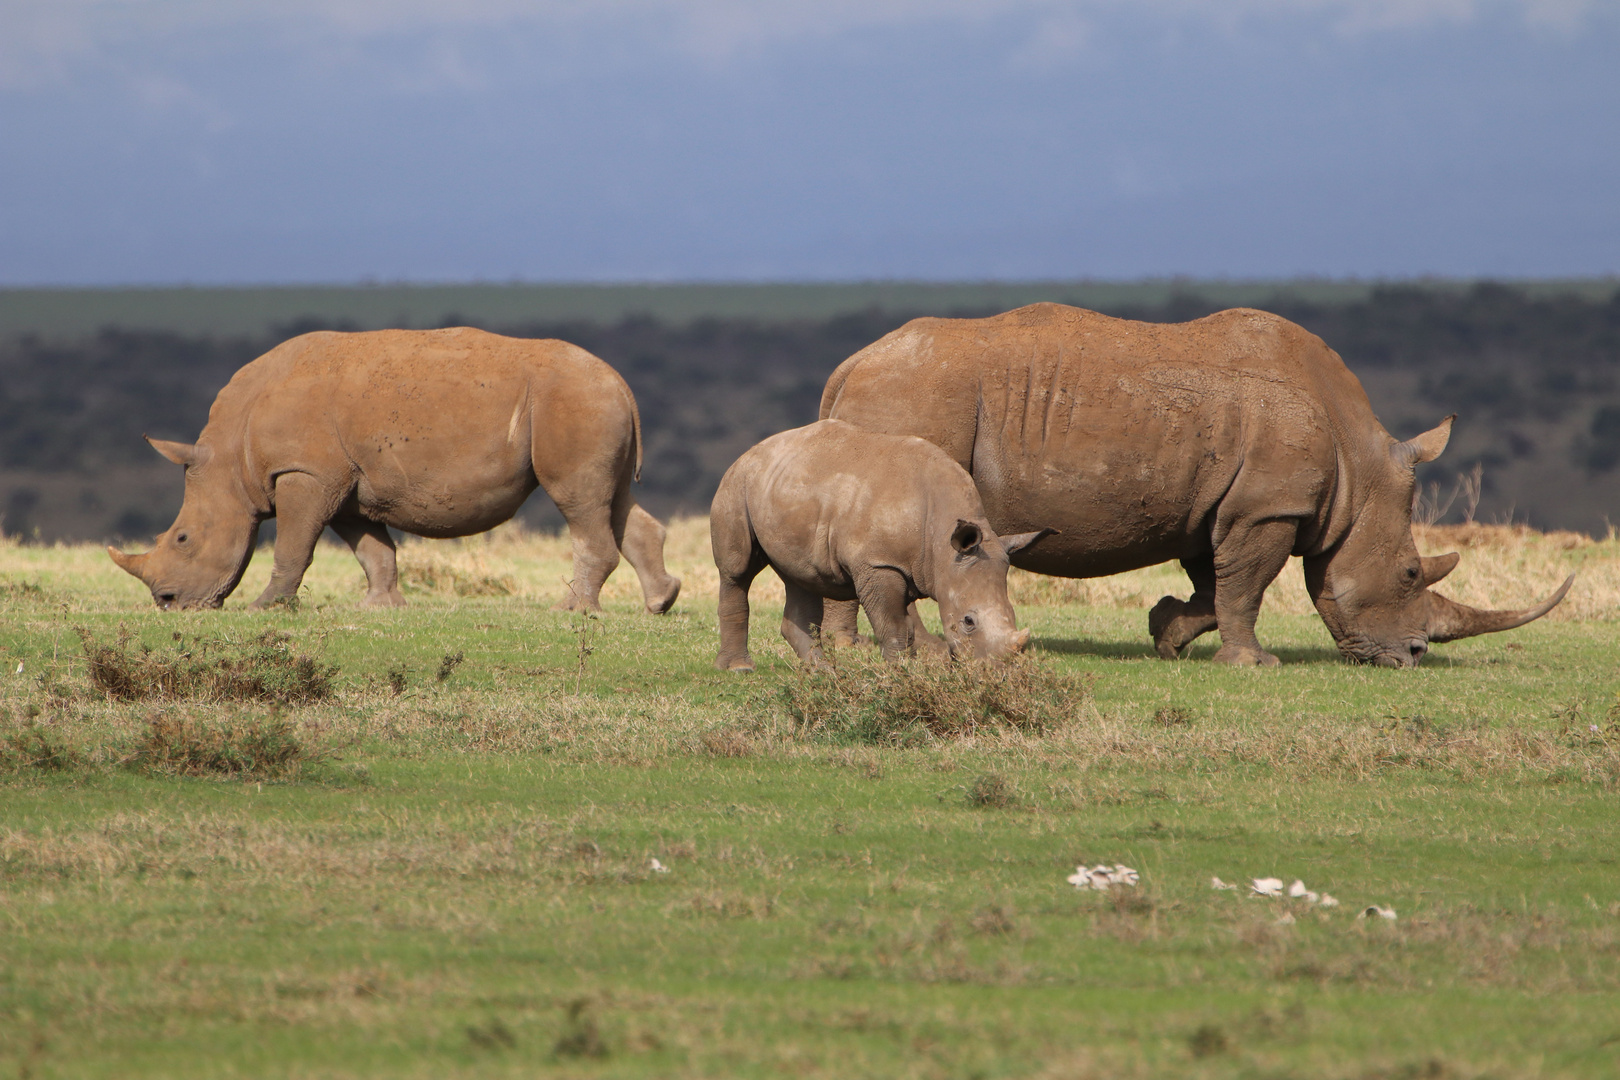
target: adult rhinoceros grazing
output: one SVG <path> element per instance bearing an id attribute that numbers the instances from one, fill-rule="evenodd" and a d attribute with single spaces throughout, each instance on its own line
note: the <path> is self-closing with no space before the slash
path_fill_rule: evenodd
<path id="1" fill-rule="evenodd" d="M 465 328 L 427 331 L 317 332 L 290 339 L 242 368 L 219 393 L 195 445 L 149 440 L 156 450 L 186 468 L 184 503 L 175 522 L 146 554 L 128 555 L 109 547 L 113 561 L 146 584 L 163 609 L 218 607 L 237 585 L 251 556 L 261 521 L 277 518 L 273 576 L 254 608 L 295 595 L 327 524 L 352 547 L 368 578 L 367 605 L 401 606 L 390 527 L 428 537 L 457 537 L 484 531 L 509 519 L 538 485 L 552 497 L 570 526 L 575 570 L 566 607 L 597 610 L 600 588 L 623 552 L 640 577 L 648 611 L 665 612 L 677 597 L 681 581 L 664 571 L 662 526 L 633 502 L 628 488 L 642 460 L 639 415 L 629 387 L 606 363 L 578 347 L 556 340 L 513 339 Z"/>
<path id="2" fill-rule="evenodd" d="M 919 435 L 941 447 L 973 475 L 994 530 L 1009 534 L 1052 525 L 1060 534 L 1012 557 L 1019 568 L 1064 577 L 1102 576 L 1179 558 L 1194 586 L 1190 601 L 1165 596 L 1150 612 L 1149 628 L 1161 657 L 1174 658 L 1195 638 L 1218 627 L 1223 641 L 1215 659 L 1234 664 L 1274 665 L 1278 659 L 1263 649 L 1253 632 L 1263 594 L 1292 554 L 1303 555 L 1308 591 L 1341 651 L 1352 659 L 1389 666 L 1415 666 L 1431 644 L 1524 625 L 1561 601 L 1569 581 L 1544 603 L 1519 611 L 1476 611 L 1429 590 L 1459 561 L 1456 554 L 1420 557 L 1410 529 L 1415 464 L 1435 459 L 1448 442 L 1451 420 L 1406 442 L 1395 441 L 1378 422 L 1359 382 L 1322 340 L 1281 317 L 1249 309 L 1228 310 L 1185 324 L 1136 323 L 1057 304 L 1036 304 L 988 319 L 916 319 L 846 360 L 828 380 L 819 414 L 882 433 Z M 840 605 L 826 614 L 826 630 L 842 639 L 854 635 L 854 606 Z"/>

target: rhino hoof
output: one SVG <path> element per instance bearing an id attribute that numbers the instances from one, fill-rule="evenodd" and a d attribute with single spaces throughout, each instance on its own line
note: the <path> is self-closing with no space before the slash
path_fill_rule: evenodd
<path id="1" fill-rule="evenodd" d="M 651 614 L 659 615 L 667 613 L 673 606 L 681 591 L 682 582 L 679 578 L 671 577 L 667 588 L 664 594 L 658 598 L 649 597 L 646 602 L 646 610 Z"/>
<path id="2" fill-rule="evenodd" d="M 1240 666 L 1274 667 L 1281 665 L 1278 657 L 1261 649 L 1242 646 L 1223 645 L 1213 656 L 1214 661 Z"/>
<path id="3" fill-rule="evenodd" d="M 722 655 L 717 658 L 716 666 L 719 670 L 742 673 L 755 671 L 755 667 L 751 657 L 747 655 L 729 659 Z"/>

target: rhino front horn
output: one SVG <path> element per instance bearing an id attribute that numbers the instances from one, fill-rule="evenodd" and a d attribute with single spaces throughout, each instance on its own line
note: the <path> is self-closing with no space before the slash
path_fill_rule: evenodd
<path id="1" fill-rule="evenodd" d="M 143 580 L 142 571 L 143 565 L 147 557 L 145 554 L 133 555 L 127 554 L 116 548 L 109 545 L 107 551 L 112 560 L 122 569 L 128 573 Z"/>
<path id="2" fill-rule="evenodd" d="M 1431 591 L 1428 636 L 1429 642 L 1445 642 L 1518 627 L 1542 617 L 1560 603 L 1570 588 L 1575 577 L 1572 573 L 1547 600 L 1533 607 L 1516 610 L 1480 610 L 1458 603 Z"/>

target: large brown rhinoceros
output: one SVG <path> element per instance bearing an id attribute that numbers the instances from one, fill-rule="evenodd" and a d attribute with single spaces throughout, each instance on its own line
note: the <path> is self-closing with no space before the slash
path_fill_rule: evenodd
<path id="1" fill-rule="evenodd" d="M 1457 554 L 1420 557 L 1410 529 L 1415 464 L 1435 459 L 1448 442 L 1451 420 L 1404 443 L 1391 438 L 1376 418 L 1359 382 L 1322 340 L 1283 318 L 1251 309 L 1230 310 L 1181 325 L 1133 322 L 1056 304 L 1037 304 L 987 319 L 916 319 L 846 360 L 828 379 L 820 412 L 876 432 L 918 435 L 938 445 L 974 476 L 992 527 L 1006 533 L 1053 525 L 1061 534 L 1013 558 L 1019 568 L 1064 577 L 1102 576 L 1179 558 L 1195 587 L 1190 601 L 1165 596 L 1151 611 L 1148 624 L 1160 655 L 1172 659 L 1197 636 L 1218 627 L 1223 641 L 1215 659 L 1236 664 L 1277 664 L 1253 633 L 1263 594 L 1292 553 L 1303 557 L 1308 591 L 1342 653 L 1355 660 L 1402 667 L 1416 665 L 1430 644 L 1515 627 L 1544 615 L 1565 596 L 1569 580 L 1543 604 L 1519 611 L 1479 611 L 1429 591 L 1458 562 Z M 826 632 L 843 639 L 854 635 L 854 605 L 840 605 L 826 615 Z"/>
<path id="2" fill-rule="evenodd" d="M 986 521 L 978 493 L 966 472 L 926 440 L 874 434 L 837 421 L 822 421 L 770 437 L 743 454 L 722 477 L 711 509 L 711 538 L 719 579 L 720 670 L 753 670 L 748 648 L 749 588 L 755 576 L 769 564 L 785 585 L 786 600 L 781 632 L 803 662 L 818 666 L 822 661 L 819 637 L 824 597 L 864 603 L 886 659 L 912 652 L 914 627 L 907 610 L 920 595 L 938 600 L 950 656 L 995 659 L 1023 649 L 1029 630 L 1018 630 L 1006 588 L 1008 556 L 1044 537 L 1049 530 L 999 538 Z"/>
<path id="3" fill-rule="evenodd" d="M 547 490 L 570 526 L 575 566 L 566 607 L 596 610 L 600 588 L 623 552 L 640 577 L 648 611 L 665 612 L 675 600 L 681 583 L 663 568 L 664 527 L 634 503 L 628 488 L 642 461 L 639 416 L 632 393 L 616 372 L 595 356 L 563 341 L 514 339 L 464 328 L 428 331 L 316 332 L 290 339 L 242 368 L 219 393 L 196 445 L 149 440 L 162 455 L 185 467 L 185 499 L 175 522 L 145 555 L 108 550 L 119 566 L 142 580 L 163 609 L 219 607 L 244 573 L 263 519 L 277 518 L 274 567 L 269 584 L 252 606 L 261 607 L 296 594 L 319 537 L 327 524 L 349 544 L 367 574 L 369 605 L 401 606 L 390 526 L 426 537 L 457 537 L 484 531 L 509 519 L 538 485 Z"/>

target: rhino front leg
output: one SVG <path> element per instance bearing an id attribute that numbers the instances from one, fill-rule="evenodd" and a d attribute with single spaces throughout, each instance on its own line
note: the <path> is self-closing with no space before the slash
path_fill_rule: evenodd
<path id="1" fill-rule="evenodd" d="M 866 609 L 873 633 L 885 660 L 891 660 L 912 653 L 912 628 L 908 613 L 908 607 L 911 601 L 905 578 L 894 570 L 880 569 L 869 572 L 856 582 L 860 605 Z"/>
<path id="2" fill-rule="evenodd" d="M 311 562 L 316 544 L 333 513 L 337 501 L 316 478 L 306 473 L 286 473 L 275 480 L 275 503 L 277 526 L 272 575 L 266 589 L 249 607 L 257 609 L 265 608 L 279 600 L 296 598 L 303 577 Z"/>
<path id="3" fill-rule="evenodd" d="M 368 588 L 363 604 L 375 607 L 402 607 L 407 605 L 398 587 L 396 548 L 386 526 L 380 523 L 363 520 L 333 520 L 330 527 L 348 544 L 366 574 Z"/>
<path id="4" fill-rule="evenodd" d="M 822 668 L 825 664 L 821 647 L 823 611 L 823 598 L 792 582 L 784 580 L 786 597 L 781 632 L 802 663 L 811 668 Z"/>
<path id="5" fill-rule="evenodd" d="M 646 610 L 654 614 L 663 614 L 672 607 L 681 589 L 681 579 L 667 572 L 664 561 L 665 527 L 638 505 L 632 504 L 626 522 L 623 541 L 620 550 L 637 574 L 643 590 Z"/>
<path id="6" fill-rule="evenodd" d="M 1213 555 L 1195 560 L 1182 560 L 1182 565 L 1192 582 L 1194 591 L 1190 599 L 1184 602 L 1174 596 L 1164 596 L 1149 613 L 1149 631 L 1154 640 L 1158 655 L 1164 659 L 1176 659 L 1191 642 L 1203 634 L 1217 628 L 1215 605 L 1216 577 Z"/>
<path id="7" fill-rule="evenodd" d="M 911 630 L 913 646 L 918 653 L 924 653 L 942 658 L 949 656 L 949 649 L 945 639 L 932 633 L 926 626 L 918 613 L 916 600 L 907 605 L 907 619 Z"/>
<path id="8" fill-rule="evenodd" d="M 1296 538 L 1298 524 L 1292 519 L 1273 519 L 1245 526 L 1233 526 L 1214 554 L 1216 581 L 1214 606 L 1222 645 L 1213 658 L 1218 661 L 1243 666 L 1276 666 L 1280 659 L 1261 648 L 1254 629 L 1265 590 L 1286 564 Z"/>
<path id="9" fill-rule="evenodd" d="M 843 601 L 835 600 L 825 600 L 822 626 L 823 638 L 839 648 L 867 642 L 858 634 L 858 616 L 860 605 L 858 600 Z"/>

